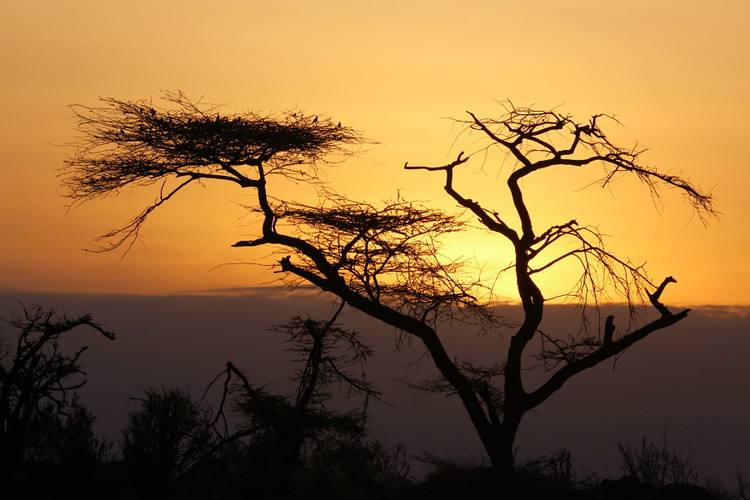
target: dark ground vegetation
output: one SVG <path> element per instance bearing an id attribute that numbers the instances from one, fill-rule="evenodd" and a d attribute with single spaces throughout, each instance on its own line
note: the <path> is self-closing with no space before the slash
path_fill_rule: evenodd
<path id="1" fill-rule="evenodd" d="M 137 474 L 136 469 L 121 461 L 62 464 L 27 464 L 11 483 L 6 482 L 3 498 L 14 499 L 64 498 L 125 500 L 146 498 L 203 499 L 341 499 L 449 500 L 460 499 L 570 499 L 593 500 L 692 499 L 741 500 L 747 499 L 747 485 L 741 477 L 731 491 L 715 487 L 709 488 L 693 483 L 648 484 L 638 477 L 626 475 L 613 479 L 589 478 L 585 481 L 561 477 L 549 469 L 528 471 L 519 474 L 519 481 L 513 490 L 499 490 L 491 468 L 469 468 L 443 464 L 422 480 L 414 481 L 406 475 L 387 476 L 383 474 L 382 452 L 395 460 L 394 449 L 382 448 L 380 443 L 340 443 L 332 449 L 308 457 L 305 464 L 298 469 L 283 496 L 279 496 L 275 479 L 280 472 L 274 463 L 274 455 L 268 456 L 262 442 L 226 450 L 222 456 L 206 461 L 177 477 L 161 480 Z"/>

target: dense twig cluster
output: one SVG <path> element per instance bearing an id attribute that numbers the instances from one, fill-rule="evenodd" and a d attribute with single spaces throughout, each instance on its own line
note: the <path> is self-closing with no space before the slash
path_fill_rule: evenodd
<path id="1" fill-rule="evenodd" d="M 108 250 L 132 243 L 149 214 L 190 183 L 205 180 L 218 180 L 232 182 L 244 187 L 256 187 L 268 175 L 276 174 L 299 180 L 314 181 L 317 162 L 328 161 L 338 155 L 347 156 L 353 153 L 351 147 L 364 143 L 362 136 L 352 128 L 333 123 L 330 119 L 296 112 L 265 114 L 249 112 L 222 115 L 220 107 L 192 101 L 180 92 L 164 92 L 165 107 L 146 100 L 131 101 L 109 98 L 102 98 L 103 106 L 93 107 L 81 105 L 70 106 L 78 119 L 79 140 L 75 143 L 76 151 L 67 161 L 61 182 L 68 190 L 67 196 L 77 203 L 109 195 L 117 195 L 125 186 L 141 186 L 162 182 L 161 192 L 155 202 L 126 224 L 100 237 L 101 250 Z"/>
<path id="2" fill-rule="evenodd" d="M 140 397 L 130 398 L 139 403 L 139 407 L 128 414 L 128 422 L 123 430 L 120 446 L 125 464 L 135 469 L 143 476 L 163 480 L 179 477 L 192 469 L 202 461 L 210 458 L 213 450 L 218 447 L 219 443 L 210 426 L 210 411 L 208 407 L 194 402 L 185 390 L 164 388 L 160 390 L 150 388 Z"/>
<path id="3" fill-rule="evenodd" d="M 714 214 L 713 200 L 710 194 L 704 193 L 691 182 L 680 175 L 664 173 L 653 167 L 640 164 L 640 158 L 645 149 L 637 147 L 623 148 L 614 144 L 600 126 L 601 121 L 609 120 L 618 123 L 612 115 L 601 114 L 593 115 L 587 123 L 578 123 L 569 115 L 565 115 L 553 110 L 541 110 L 515 106 L 509 102 L 505 102 L 506 113 L 498 118 L 478 118 L 474 113 L 467 112 L 471 119 L 457 120 L 471 130 L 480 131 L 492 140 L 486 147 L 503 147 L 518 163 L 516 180 L 539 170 L 551 167 L 568 166 L 581 167 L 597 163 L 604 168 L 605 174 L 600 180 L 601 185 L 606 185 L 621 176 L 629 174 L 634 175 L 648 186 L 656 200 L 660 198 L 660 186 L 672 187 L 682 192 L 702 219 Z"/>
<path id="4" fill-rule="evenodd" d="M 475 320 L 486 326 L 494 324 L 495 320 L 490 308 L 476 296 L 482 289 L 482 283 L 476 277 L 465 274 L 466 264 L 463 260 L 449 260 L 442 255 L 439 238 L 444 235 L 460 231 L 463 223 L 456 217 L 403 200 L 390 201 L 379 207 L 349 199 L 329 192 L 318 206 L 282 201 L 274 209 L 275 227 L 289 229 L 300 235 L 322 253 L 345 282 L 348 288 L 376 303 L 384 304 L 436 325 L 441 321 L 454 319 Z M 299 260 L 296 266 L 308 273 L 319 274 L 315 262 L 302 252 L 296 252 Z M 266 241 L 260 240 L 237 242 L 235 246 L 255 246 Z M 295 284 L 305 279 L 295 274 L 290 283 Z M 261 210 L 246 207 L 257 212 Z"/>

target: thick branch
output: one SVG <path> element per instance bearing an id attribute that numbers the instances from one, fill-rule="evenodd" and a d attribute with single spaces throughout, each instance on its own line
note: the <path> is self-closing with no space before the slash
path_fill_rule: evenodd
<path id="1" fill-rule="evenodd" d="M 664 316 L 671 316 L 671 314 L 667 308 L 659 301 L 659 299 L 665 288 L 669 283 L 676 283 L 676 281 L 671 275 L 664 280 L 653 294 L 646 292 L 653 306 Z"/>
<path id="2" fill-rule="evenodd" d="M 456 390 L 482 440 L 492 441 L 491 426 L 474 391 L 469 382 L 459 370 L 448 355 L 436 332 L 426 324 L 412 317 L 401 313 L 385 305 L 370 300 L 352 291 L 341 282 L 333 282 L 299 267 L 292 263 L 290 257 L 285 257 L 280 262 L 282 270 L 297 275 L 321 289 L 333 293 L 342 299 L 350 306 L 384 322 L 419 338 L 425 345 L 439 371 Z"/>
<path id="3" fill-rule="evenodd" d="M 468 209 L 477 216 L 482 224 L 492 231 L 500 233 L 513 242 L 517 241 L 518 237 L 515 231 L 508 226 L 493 213 L 492 215 L 488 212 L 478 203 L 470 199 L 465 198 L 458 193 L 453 186 L 454 168 L 468 161 L 470 157 L 463 157 L 463 151 L 458 156 L 456 160 L 446 165 L 438 167 L 418 166 L 409 166 L 407 162 L 403 167 L 408 170 L 419 170 L 436 171 L 443 170 L 446 174 L 446 183 L 443 189 L 462 206 Z"/>
<path id="4" fill-rule="evenodd" d="M 527 410 L 540 404 L 555 392 L 560 389 L 565 382 L 575 375 L 621 353 L 634 344 L 656 331 L 669 327 L 687 317 L 690 309 L 686 309 L 676 314 L 669 313 L 662 304 L 657 309 L 662 314 L 659 318 L 616 340 L 612 340 L 612 334 L 614 330 L 613 316 L 609 316 L 605 324 L 604 341 L 598 349 L 563 366 L 551 376 L 546 383 L 530 394 L 526 402 Z M 653 296 L 660 296 L 667 284 L 676 281 L 671 277 L 664 280 Z"/>

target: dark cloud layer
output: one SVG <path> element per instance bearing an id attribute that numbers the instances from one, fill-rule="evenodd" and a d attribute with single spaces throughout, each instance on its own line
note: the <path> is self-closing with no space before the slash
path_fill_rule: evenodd
<path id="1" fill-rule="evenodd" d="M 619 440 L 638 443 L 643 434 L 660 443 L 666 429 L 668 442 L 693 454 L 703 476 L 729 480 L 738 469 L 750 475 L 750 373 L 746 360 L 750 347 L 750 307 L 695 307 L 687 319 L 669 330 L 658 332 L 613 362 L 598 366 L 574 379 L 526 419 L 521 428 L 518 443 L 522 456 L 550 453 L 560 446 L 570 448 L 581 470 L 597 470 L 603 475 L 617 475 L 616 444 Z M 328 317 L 332 307 L 322 298 L 312 293 L 266 294 L 254 288 L 251 293 L 163 296 L 58 294 L 0 291 L 0 315 L 6 318 L 20 307 L 14 296 L 25 304 L 59 308 L 71 314 L 88 312 L 119 336 L 113 343 L 81 329 L 73 340 L 91 345 L 82 362 L 90 378 L 81 396 L 98 417 L 97 432 L 116 440 L 130 406 L 128 396 L 136 396 L 147 385 L 186 386 L 198 395 L 229 360 L 243 368 L 253 381 L 285 393 L 290 387 L 286 379 L 294 368 L 281 336 L 268 330 L 269 326 L 283 323 L 295 316 Z M 428 451 L 466 461 L 481 458 L 481 448 L 457 400 L 416 394 L 403 385 L 402 379 L 417 381 L 434 373 L 429 360 L 421 359 L 421 347 L 413 344 L 396 353 L 394 346 L 396 331 L 353 312 L 341 318 L 345 326 L 358 329 L 377 352 L 368 366 L 368 377 L 382 392 L 389 405 L 380 404 L 373 407 L 372 435 L 406 443 L 413 454 Z M 445 326 L 443 334 L 451 353 L 489 361 L 507 339 L 495 335 L 477 336 L 471 329 Z M 569 308 L 550 307 L 546 319 L 553 327 L 577 329 L 576 312 Z M 511 317 L 519 313 L 513 306 L 502 306 L 502 312 Z M 617 311 L 618 325 L 627 326 L 625 311 Z"/>

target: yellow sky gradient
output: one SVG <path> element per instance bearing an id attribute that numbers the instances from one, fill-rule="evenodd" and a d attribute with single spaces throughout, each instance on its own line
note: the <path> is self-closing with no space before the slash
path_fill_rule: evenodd
<path id="1" fill-rule="evenodd" d="M 745 155 L 748 131 L 750 56 L 750 3 L 743 1 L 688 2 L 674 1 L 478 1 L 274 1 L 0 1 L 0 288 L 101 293 L 170 293 L 257 285 L 274 277 L 251 265 L 220 265 L 253 260 L 258 254 L 228 246 L 251 233 L 240 206 L 250 194 L 217 185 L 191 189 L 158 211 L 143 230 L 144 245 L 136 245 L 123 260 L 121 252 L 94 255 L 82 251 L 94 237 L 128 220 L 154 194 L 143 191 L 91 203 L 66 213 L 57 176 L 75 136 L 69 103 L 95 104 L 100 95 L 131 99 L 158 98 L 162 90 L 180 90 L 213 103 L 228 103 L 226 110 L 300 110 L 325 115 L 358 129 L 380 144 L 330 174 L 333 186 L 350 197 L 374 202 L 397 195 L 451 208 L 438 175 L 402 170 L 403 164 L 443 164 L 459 153 L 451 144 L 458 130 L 445 116 L 461 117 L 466 109 L 487 117 L 502 112 L 495 99 L 511 99 L 516 105 L 556 106 L 583 121 L 592 113 L 616 114 L 626 127 L 611 130 L 622 146 L 637 142 L 649 148 L 645 161 L 687 177 L 713 193 L 722 216 L 704 228 L 677 194 L 665 191 L 663 211 L 654 210 L 646 189 L 626 181 L 609 189 L 576 191 L 586 180 L 566 171 L 530 182 L 529 200 L 540 221 L 559 223 L 574 217 L 612 235 L 611 248 L 638 261 L 645 261 L 656 282 L 670 273 L 679 280 L 663 299 L 677 304 L 750 304 L 748 165 Z M 492 186 L 496 169 L 475 163 L 460 180 L 465 195 L 487 202 L 505 194 L 502 185 Z M 508 248 L 499 239 L 471 236 L 456 250 L 482 261 L 506 263 Z"/>

